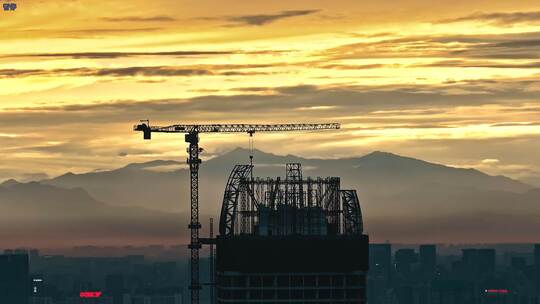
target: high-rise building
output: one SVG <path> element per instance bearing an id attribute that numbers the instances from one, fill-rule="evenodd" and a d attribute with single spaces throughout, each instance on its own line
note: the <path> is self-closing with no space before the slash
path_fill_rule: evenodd
<path id="1" fill-rule="evenodd" d="M 30 290 L 29 285 L 29 267 L 28 256 L 23 254 L 12 254 L 8 255 L 0 255 L 0 303 L 19 304 L 27 304 Z"/>
<path id="2" fill-rule="evenodd" d="M 402 274 L 406 276 L 410 276 L 412 269 L 412 265 L 418 261 L 418 256 L 414 249 L 400 249 L 396 251 L 394 259 L 395 262 L 396 272 Z"/>
<path id="3" fill-rule="evenodd" d="M 368 255 L 368 236 L 363 233 L 362 219 L 359 202 L 355 190 L 340 190 L 340 179 L 336 177 L 320 178 L 302 178 L 300 164 L 287 164 L 287 172 L 285 180 L 278 178 L 251 178 L 251 165 L 237 165 L 233 170 L 226 186 L 220 221 L 220 234 L 217 239 L 216 275 L 217 279 L 217 303 L 366 303 L 366 274 L 369 266 Z"/>
<path id="4" fill-rule="evenodd" d="M 38 259 L 39 257 L 39 250 L 35 249 L 31 249 L 29 252 L 29 256 L 31 261 L 34 261 Z"/>
<path id="5" fill-rule="evenodd" d="M 369 244 L 369 265 L 368 287 L 367 289 L 369 302 L 373 304 L 387 303 L 392 302 L 385 297 L 390 293 L 386 292 L 391 289 L 390 282 L 393 270 L 392 257 L 392 246 L 388 242 L 383 244 Z"/>
<path id="6" fill-rule="evenodd" d="M 24 248 L 16 248 L 13 253 L 14 254 L 18 254 L 23 255 L 28 254 L 28 250 Z"/>
<path id="7" fill-rule="evenodd" d="M 494 271 L 496 263 L 496 254 L 495 249 L 477 249 L 473 248 L 471 249 L 462 249 L 462 266 L 469 275 L 476 276 L 480 276 Z"/>
<path id="8" fill-rule="evenodd" d="M 391 244 L 387 243 L 383 244 L 370 244 L 369 249 L 370 275 L 376 276 L 380 276 L 380 275 L 388 277 L 390 274 L 392 267 L 392 253 Z"/>
<path id="9" fill-rule="evenodd" d="M 112 297 L 115 303 L 122 303 L 123 295 L 125 291 L 124 280 L 124 276 L 120 274 L 110 274 L 105 277 L 105 288 L 108 295 Z"/>
<path id="10" fill-rule="evenodd" d="M 436 245 L 428 244 L 424 244 L 426 245 L 420 245 L 419 250 L 419 259 L 421 270 L 426 274 L 431 274 L 435 272 L 437 263 L 437 258 Z"/>
<path id="11" fill-rule="evenodd" d="M 534 264 L 535 274 L 535 282 L 537 295 L 539 299 L 538 299 L 540 302 L 540 243 L 534 245 L 534 260 L 535 266 Z"/>

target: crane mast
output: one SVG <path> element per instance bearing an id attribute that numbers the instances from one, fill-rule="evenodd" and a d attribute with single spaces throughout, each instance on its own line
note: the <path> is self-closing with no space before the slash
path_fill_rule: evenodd
<path id="1" fill-rule="evenodd" d="M 167 126 L 151 126 L 148 120 L 142 120 L 140 123 L 134 126 L 134 131 L 143 132 L 143 139 L 150 140 L 152 132 L 165 133 L 181 133 L 185 134 L 185 142 L 189 144 L 187 151 L 189 156 L 187 160 L 190 171 L 190 202 L 191 208 L 189 230 L 190 228 L 190 243 L 188 246 L 191 252 L 191 261 L 190 265 L 191 275 L 191 282 L 189 288 L 191 292 L 191 304 L 199 304 L 201 284 L 199 274 L 199 251 L 201 248 L 201 244 L 199 240 L 199 233 L 201 226 L 199 219 L 199 212 L 198 173 L 201 162 L 199 155 L 202 150 L 199 146 L 199 133 L 246 133 L 251 136 L 257 132 L 310 131 L 317 130 L 340 129 L 340 123 L 306 124 L 178 124 Z"/>

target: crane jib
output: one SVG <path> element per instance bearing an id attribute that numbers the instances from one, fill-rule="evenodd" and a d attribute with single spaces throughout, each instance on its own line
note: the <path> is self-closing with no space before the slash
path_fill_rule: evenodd
<path id="1" fill-rule="evenodd" d="M 146 133 L 150 132 L 173 133 L 233 133 L 237 132 L 242 133 L 269 132 L 298 131 L 322 130 L 339 129 L 341 124 L 337 123 L 305 124 L 213 124 L 191 125 L 187 125 L 179 124 L 167 126 L 151 126 L 145 123 L 134 126 L 134 131 L 142 131 Z"/>

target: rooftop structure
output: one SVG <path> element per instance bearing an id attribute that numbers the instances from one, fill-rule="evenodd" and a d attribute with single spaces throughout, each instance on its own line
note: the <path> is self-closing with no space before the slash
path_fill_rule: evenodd
<path id="1" fill-rule="evenodd" d="M 355 190 L 341 190 L 339 177 L 303 178 L 300 163 L 286 164 L 286 177 L 264 178 L 252 177 L 252 165 L 236 165 L 230 175 L 224 193 L 217 244 L 216 274 L 217 278 L 217 303 L 366 303 L 366 273 L 368 269 L 368 237 L 364 234 L 359 200 Z"/>

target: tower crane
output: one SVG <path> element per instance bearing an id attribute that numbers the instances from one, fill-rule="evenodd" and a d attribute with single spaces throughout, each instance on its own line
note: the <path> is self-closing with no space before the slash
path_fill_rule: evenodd
<path id="1" fill-rule="evenodd" d="M 257 132 L 309 131 L 316 130 L 339 129 L 341 124 L 335 123 L 311 124 L 178 124 L 167 126 L 151 126 L 148 120 L 141 120 L 140 123 L 134 126 L 134 131 L 142 132 L 144 140 L 150 140 L 152 132 L 167 133 L 181 133 L 185 134 L 185 142 L 189 144 L 187 151 L 189 156 L 187 160 L 190 171 L 190 202 L 191 206 L 190 223 L 188 227 L 190 230 L 190 243 L 188 247 L 191 251 L 191 283 L 189 287 L 191 294 L 191 304 L 199 304 L 199 292 L 201 288 L 201 284 L 199 278 L 199 250 L 201 246 L 199 239 L 199 229 L 202 227 L 199 221 L 198 184 L 198 173 L 201 162 L 198 154 L 203 151 L 199 146 L 199 133 L 247 133 L 251 136 Z"/>

